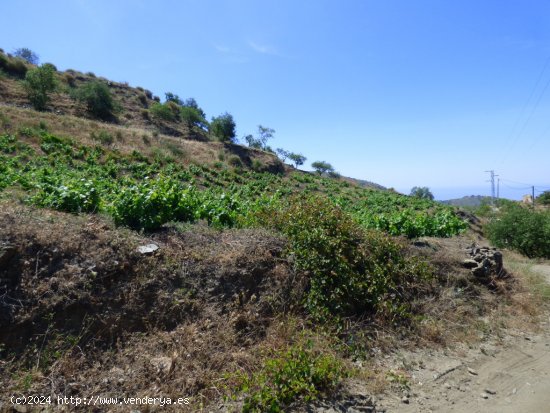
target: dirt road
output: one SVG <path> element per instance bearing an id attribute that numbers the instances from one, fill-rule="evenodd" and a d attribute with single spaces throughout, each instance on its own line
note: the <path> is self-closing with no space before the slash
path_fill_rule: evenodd
<path id="1" fill-rule="evenodd" d="M 408 413 L 427 412 L 486 413 L 550 413 L 550 315 L 542 323 L 542 332 L 532 335 L 516 332 L 505 338 L 503 344 L 487 344 L 457 352 L 460 356 L 435 352 L 427 355 L 421 352 L 401 355 L 401 364 L 413 367 L 408 369 L 411 373 L 410 389 L 392 397 L 380 400 L 377 404 L 377 411 Z M 540 264 L 534 270 L 546 276 L 550 284 L 550 265 Z"/>

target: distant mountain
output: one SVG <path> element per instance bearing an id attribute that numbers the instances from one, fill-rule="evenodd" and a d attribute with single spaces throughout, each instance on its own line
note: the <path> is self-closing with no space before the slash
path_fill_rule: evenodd
<path id="1" fill-rule="evenodd" d="M 490 203 L 491 197 L 478 195 L 471 195 L 469 196 L 465 196 L 461 198 L 454 199 L 442 201 L 440 202 L 448 205 L 464 207 L 476 207 L 486 203 Z"/>

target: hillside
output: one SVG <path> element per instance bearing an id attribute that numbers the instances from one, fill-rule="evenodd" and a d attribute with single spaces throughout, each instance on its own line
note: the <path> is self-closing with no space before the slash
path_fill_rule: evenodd
<path id="1" fill-rule="evenodd" d="M 0 88 L 0 411 L 16 408 L 6 401 L 13 393 L 75 398 L 84 410 L 129 411 L 120 398 L 163 397 L 182 402 L 163 407 L 167 411 L 324 411 L 325 407 L 376 411 L 371 395 L 376 392 L 401 392 L 408 387 L 409 373 L 384 366 L 384 355 L 402 347 L 444 348 L 460 342 L 476 343 L 513 325 L 534 326 L 544 298 L 531 291 L 527 278 L 508 270 L 501 252 L 487 247 L 478 218 L 436 202 L 404 196 L 368 182 L 331 175 L 302 172 L 286 164 L 269 151 L 216 140 L 208 127 L 186 124 L 181 116 L 170 120 L 156 118 L 148 111 L 157 102 L 146 90 L 104 80 L 119 106 L 110 116 L 100 120 L 74 96 L 97 77 L 72 71 L 54 73 L 60 85 L 43 111 L 33 110 L 21 81 L 24 64 L 4 55 Z M 167 105 L 180 114 L 185 102 Z M 64 408 L 56 400 L 55 411 Z"/>
<path id="2" fill-rule="evenodd" d="M 478 207 L 485 204 L 490 204 L 491 198 L 487 196 L 475 195 L 471 195 L 469 196 L 465 196 L 461 198 L 446 200 L 441 202 L 445 204 L 460 207 Z"/>

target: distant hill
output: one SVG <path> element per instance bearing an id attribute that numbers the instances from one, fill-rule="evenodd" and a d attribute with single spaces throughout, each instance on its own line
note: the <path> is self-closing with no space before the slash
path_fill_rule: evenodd
<path id="1" fill-rule="evenodd" d="M 491 197 L 478 195 L 471 195 L 469 196 L 465 196 L 461 198 L 454 199 L 442 201 L 440 202 L 448 205 L 464 207 L 476 207 L 486 203 L 490 203 Z"/>

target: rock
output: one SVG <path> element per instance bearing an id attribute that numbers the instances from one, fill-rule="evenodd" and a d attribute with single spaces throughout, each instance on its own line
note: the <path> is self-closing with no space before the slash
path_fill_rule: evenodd
<path id="1" fill-rule="evenodd" d="M 467 371 L 469 371 L 467 372 L 473 375 L 478 375 L 477 371 L 476 371 L 473 369 L 468 367 Z"/>
<path id="2" fill-rule="evenodd" d="M 485 267 L 484 266 L 481 266 L 474 268 L 471 270 L 473 275 L 477 277 L 484 277 L 487 275 L 487 271 Z"/>
<path id="3" fill-rule="evenodd" d="M 495 395 L 497 392 L 495 390 L 487 388 L 486 390 L 485 388 L 485 392 L 491 395 Z"/>
<path id="4" fill-rule="evenodd" d="M 489 397 L 490 396 L 486 393 L 481 393 L 480 396 L 484 399 L 488 399 Z"/>
<path id="5" fill-rule="evenodd" d="M 466 268 L 474 268 L 478 267 L 478 262 L 472 259 L 465 259 L 462 265 Z"/>
<path id="6" fill-rule="evenodd" d="M 147 245 L 139 246 L 137 249 L 138 252 L 145 255 L 149 255 L 152 254 L 159 249 L 159 246 L 155 244 L 152 243 Z"/>
<path id="7" fill-rule="evenodd" d="M 409 404 L 410 402 L 409 398 L 407 396 L 403 396 L 401 400 L 401 402 L 405 404 Z"/>

